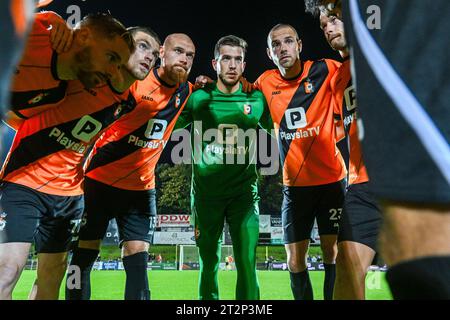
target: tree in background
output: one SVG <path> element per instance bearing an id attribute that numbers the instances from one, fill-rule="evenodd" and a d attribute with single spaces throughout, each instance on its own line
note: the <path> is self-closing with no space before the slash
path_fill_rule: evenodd
<path id="1" fill-rule="evenodd" d="M 173 214 L 190 213 L 190 199 L 191 177 L 191 165 L 180 165 L 158 164 L 156 171 L 157 197 L 157 205 L 158 213 Z"/>
<path id="2" fill-rule="evenodd" d="M 266 214 L 277 215 L 281 214 L 280 210 L 282 202 L 282 176 L 280 172 L 275 175 L 260 175 L 258 180 L 259 184 L 259 192 L 261 199 L 259 203 L 260 207 L 260 214 Z"/>
<path id="3" fill-rule="evenodd" d="M 167 214 L 190 213 L 190 199 L 191 177 L 191 165 L 181 165 L 159 164 L 156 170 L 157 198 L 158 212 Z M 260 214 L 267 214 L 276 215 L 280 214 L 280 210 L 282 199 L 282 180 L 280 172 L 279 174 L 270 176 L 259 176 L 259 193 L 261 198 L 260 205 Z"/>

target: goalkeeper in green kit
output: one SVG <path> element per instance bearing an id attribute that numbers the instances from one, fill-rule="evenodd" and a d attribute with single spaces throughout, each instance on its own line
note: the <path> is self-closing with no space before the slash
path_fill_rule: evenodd
<path id="1" fill-rule="evenodd" d="M 243 39 L 231 35 L 222 38 L 217 42 L 212 63 L 218 77 L 217 82 L 208 84 L 202 89 L 195 91 L 191 96 L 177 123 L 178 129 L 192 123 L 191 135 L 193 166 L 191 198 L 191 207 L 195 222 L 195 234 L 200 257 L 199 299 L 204 300 L 219 300 L 218 279 L 218 271 L 220 260 L 221 237 L 225 218 L 229 226 L 237 272 L 236 300 L 255 300 L 260 298 L 259 286 L 256 271 L 256 251 L 259 234 L 259 217 L 256 162 L 257 127 L 260 126 L 269 131 L 273 127 L 265 98 L 259 90 L 248 93 L 243 92 L 240 80 L 245 67 L 244 61 L 247 44 Z"/>

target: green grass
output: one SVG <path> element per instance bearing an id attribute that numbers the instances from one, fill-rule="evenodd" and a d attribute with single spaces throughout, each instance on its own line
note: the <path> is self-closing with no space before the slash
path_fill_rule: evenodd
<path id="1" fill-rule="evenodd" d="M 148 271 L 150 287 L 152 292 L 152 299 L 157 300 L 197 300 L 198 271 Z M 124 271 L 93 271 L 91 276 L 92 282 L 92 299 L 101 300 L 122 300 L 124 291 L 125 275 Z M 261 293 L 261 299 L 266 300 L 292 300 L 289 279 L 289 273 L 281 271 L 258 271 Z M 368 300 L 388 300 L 392 299 L 385 279 L 385 273 L 379 272 L 372 272 L 368 275 L 366 284 L 367 286 L 366 294 Z M 219 275 L 220 297 L 225 300 L 230 300 L 234 299 L 234 294 L 236 278 L 236 271 L 220 271 Z M 27 270 L 23 272 L 22 276 L 17 285 L 13 295 L 13 299 L 27 299 L 28 294 L 35 278 L 36 272 Z M 315 299 L 319 300 L 323 299 L 322 291 L 324 272 L 318 271 L 310 272 L 315 295 Z M 63 287 L 60 292 L 60 298 L 64 297 Z"/>
<path id="2" fill-rule="evenodd" d="M 280 261 L 286 261 L 287 258 L 284 246 L 267 246 L 261 245 L 257 247 L 256 259 L 257 257 L 257 262 L 264 262 L 266 259 L 266 252 L 268 256 L 273 256 L 275 260 Z M 174 262 L 176 259 L 176 247 L 173 245 L 154 245 L 150 247 L 149 253 L 153 253 L 156 255 L 161 254 L 164 258 L 165 261 L 169 261 Z M 122 256 L 120 250 L 117 245 L 112 246 L 104 245 L 100 252 L 101 260 L 111 260 L 118 259 Z M 309 251 L 309 256 L 318 255 L 323 256 L 320 247 L 321 246 L 310 246 Z"/>

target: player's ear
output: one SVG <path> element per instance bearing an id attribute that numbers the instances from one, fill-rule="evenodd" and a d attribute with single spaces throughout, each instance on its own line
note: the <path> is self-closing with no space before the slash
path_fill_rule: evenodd
<path id="1" fill-rule="evenodd" d="M 246 63 L 247 62 L 243 61 L 242 66 L 242 73 L 245 71 Z"/>
<path id="2" fill-rule="evenodd" d="M 80 28 L 75 31 L 75 42 L 81 47 L 83 47 L 87 45 L 92 37 L 91 32 L 88 28 Z"/>
<path id="3" fill-rule="evenodd" d="M 217 71 L 217 60 L 216 59 L 212 59 L 212 66 L 215 71 Z"/>
<path id="4" fill-rule="evenodd" d="M 302 51 L 302 40 L 300 39 L 297 40 L 299 51 L 299 55 Z"/>
<path id="5" fill-rule="evenodd" d="M 271 50 L 268 48 L 266 48 L 266 52 L 268 57 L 269 57 L 269 59 L 273 61 L 271 53 Z"/>
<path id="6" fill-rule="evenodd" d="M 165 65 L 164 64 L 164 51 L 165 53 L 164 47 L 162 44 L 159 48 L 159 58 L 161 66 Z"/>

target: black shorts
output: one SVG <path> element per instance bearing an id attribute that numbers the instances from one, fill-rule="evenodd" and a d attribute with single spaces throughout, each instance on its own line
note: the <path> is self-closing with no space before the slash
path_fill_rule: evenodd
<path id="1" fill-rule="evenodd" d="M 119 246 L 125 241 L 137 240 L 152 243 L 154 231 L 156 226 L 156 190 L 135 191 L 120 189 L 110 186 L 89 178 L 85 178 L 84 188 L 85 194 L 85 211 L 80 229 L 79 240 L 94 240 L 103 239 L 111 219 L 115 218 L 117 223 L 119 234 Z"/>
<path id="2" fill-rule="evenodd" d="M 344 196 L 344 189 L 343 182 L 337 182 L 331 184 L 306 187 L 291 187 L 283 186 L 282 223 L 284 234 L 284 242 L 287 244 L 310 239 L 311 232 L 316 218 L 320 235 L 338 235 L 339 222 Z"/>
<path id="3" fill-rule="evenodd" d="M 431 2 L 420 0 L 360 0 L 358 1 L 344 1 L 344 20 L 347 37 L 353 50 L 353 60 L 355 64 L 358 108 L 364 129 L 364 137 L 362 141 L 364 158 L 371 181 L 371 189 L 377 198 L 388 201 L 450 205 L 450 148 L 450 108 L 449 104 L 450 90 L 448 83 L 450 52 L 448 44 L 450 37 L 450 2 L 446 0 L 435 0 Z M 381 25 L 376 25 L 377 15 L 379 11 Z M 439 140 L 444 148 L 438 150 Z M 349 5 L 356 2 L 359 8 Z M 370 30 L 366 22 L 369 17 Z M 371 14 L 367 14 L 369 7 Z"/>
<path id="4" fill-rule="evenodd" d="M 338 242 L 349 241 L 360 243 L 365 245 L 377 252 L 377 241 L 382 219 L 382 215 L 379 207 L 369 189 L 369 183 L 358 184 L 350 185 L 345 196 L 342 215 L 339 224 Z"/>
<path id="5" fill-rule="evenodd" d="M 84 205 L 83 196 L 59 196 L 43 193 L 22 185 L 7 182 L 3 182 L 0 187 L 0 206 L 2 210 L 0 214 L 0 243 L 22 242 L 35 244 L 36 253 L 59 253 L 69 251 L 76 239 L 76 235 L 80 224 Z"/>

